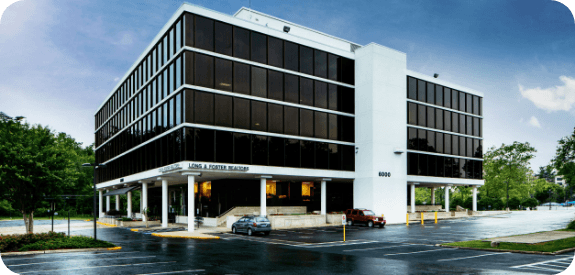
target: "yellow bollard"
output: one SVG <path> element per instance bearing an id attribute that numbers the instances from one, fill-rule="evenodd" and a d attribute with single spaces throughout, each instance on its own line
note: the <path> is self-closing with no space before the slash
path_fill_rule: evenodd
<path id="1" fill-rule="evenodd" d="M 343 227 L 343 242 L 345 242 L 345 224 Z"/>
<path id="2" fill-rule="evenodd" d="M 407 213 L 406 220 L 406 225 L 409 225 L 409 213 Z"/>
<path id="3" fill-rule="evenodd" d="M 421 223 L 423 226 L 424 222 L 424 212 L 421 212 Z"/>
<path id="4" fill-rule="evenodd" d="M 435 222 L 437 225 L 437 212 L 435 212 Z"/>

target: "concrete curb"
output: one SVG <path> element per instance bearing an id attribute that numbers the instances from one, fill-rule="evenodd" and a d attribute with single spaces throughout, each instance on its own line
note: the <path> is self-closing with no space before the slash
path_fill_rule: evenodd
<path id="1" fill-rule="evenodd" d="M 117 225 L 111 224 L 100 222 L 97 221 L 97 225 L 98 224 L 111 227 L 117 227 Z"/>
<path id="2" fill-rule="evenodd" d="M 152 233 L 151 235 L 153 236 L 165 238 L 174 238 L 193 239 L 200 239 L 207 240 L 220 239 L 220 237 L 216 236 L 177 236 L 163 235 L 159 235 L 162 233 Z"/>
<path id="3" fill-rule="evenodd" d="M 63 253 L 84 252 L 93 252 L 102 251 L 119 250 L 123 248 L 121 247 L 112 247 L 110 248 L 92 248 L 70 249 L 61 249 L 49 250 L 35 251 L 15 252 L 11 252 L 1 253 L 2 258 L 3 257 L 8 256 L 20 256 L 29 255 L 44 254 Z"/>
<path id="4" fill-rule="evenodd" d="M 530 254 L 551 255 L 557 255 L 573 251 L 575 251 L 575 248 L 569 248 L 562 250 L 561 250 L 554 252 L 529 251 L 515 250 L 496 249 L 482 248 L 474 248 L 466 247 L 452 246 L 437 244 L 435 246 L 451 248 L 463 249 L 472 250 L 478 250 L 494 252 L 507 252 L 525 254 Z"/>

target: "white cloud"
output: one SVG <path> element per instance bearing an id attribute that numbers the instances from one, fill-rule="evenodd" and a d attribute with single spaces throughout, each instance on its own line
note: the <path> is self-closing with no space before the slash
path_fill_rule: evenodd
<path id="1" fill-rule="evenodd" d="M 533 116 L 532 116 L 529 122 L 530 125 L 538 128 L 541 128 L 541 126 L 537 118 Z"/>
<path id="2" fill-rule="evenodd" d="M 120 78 L 119 77 L 115 77 L 114 80 L 114 82 L 116 82 L 120 80 Z"/>
<path id="3" fill-rule="evenodd" d="M 565 76 L 559 76 L 564 85 L 560 86 L 551 87 L 544 89 L 539 87 L 530 89 L 526 89 L 521 85 L 519 83 L 519 88 L 521 95 L 534 103 L 536 107 L 550 112 L 555 111 L 569 111 L 575 104 L 575 79 Z"/>

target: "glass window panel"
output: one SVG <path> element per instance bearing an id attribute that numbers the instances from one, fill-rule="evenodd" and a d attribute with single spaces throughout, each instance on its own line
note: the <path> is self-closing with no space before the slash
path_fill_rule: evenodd
<path id="1" fill-rule="evenodd" d="M 354 97 L 355 91 L 354 89 L 341 86 L 338 86 L 339 93 L 341 106 L 340 111 L 344 112 L 351 113 L 353 114 L 355 109 L 355 101 Z"/>
<path id="2" fill-rule="evenodd" d="M 444 95 L 443 98 L 444 102 L 443 106 L 449 108 L 451 108 L 451 89 L 444 87 L 443 90 L 444 90 L 443 95 Z"/>
<path id="3" fill-rule="evenodd" d="M 314 123 L 313 115 L 313 111 L 304 109 L 300 109 L 300 135 L 302 136 L 313 137 L 314 133 L 313 128 L 313 121 Z"/>
<path id="4" fill-rule="evenodd" d="M 455 90 L 451 90 L 452 99 L 451 102 L 451 108 L 455 110 L 459 110 L 459 92 Z"/>
<path id="5" fill-rule="evenodd" d="M 284 84 L 283 77 L 283 73 L 271 70 L 268 70 L 268 98 L 283 101 L 283 90 Z"/>
<path id="6" fill-rule="evenodd" d="M 340 57 L 336 56 L 337 55 L 328 54 L 328 78 L 331 80 L 338 81 L 339 72 L 340 68 L 339 63 L 340 65 Z"/>
<path id="7" fill-rule="evenodd" d="M 233 56 L 236 57 L 244 59 L 249 59 L 250 51 L 249 44 L 250 46 L 250 31 L 242 28 L 237 27 L 233 26 L 234 31 L 233 52 Z"/>
<path id="8" fill-rule="evenodd" d="M 473 139 L 469 138 L 466 138 L 467 143 L 466 146 L 466 156 L 469 157 L 473 157 L 474 150 L 473 149 Z"/>
<path id="9" fill-rule="evenodd" d="M 193 95 L 194 97 L 194 92 L 191 90 L 186 89 L 185 91 L 184 98 L 185 102 L 184 107 L 185 105 L 184 112 L 184 121 L 188 123 L 192 123 L 194 121 L 193 118 L 193 112 L 194 100 Z"/>
<path id="10" fill-rule="evenodd" d="M 251 77 L 252 75 L 251 95 L 257 96 L 260 97 L 267 97 L 267 70 L 253 66 L 251 67 L 252 71 Z"/>
<path id="11" fill-rule="evenodd" d="M 295 103 L 299 103 L 299 77 L 294 75 L 289 74 L 285 74 L 285 101 L 288 102 Z"/>
<path id="12" fill-rule="evenodd" d="M 426 176 L 428 175 L 427 166 L 428 162 L 427 159 L 428 155 L 424 154 L 419 154 L 418 159 L 418 175 L 422 176 Z"/>
<path id="13" fill-rule="evenodd" d="M 195 16 L 195 47 L 206 50 L 210 51 L 214 51 L 214 20 L 198 16 Z"/>
<path id="14" fill-rule="evenodd" d="M 193 79 L 194 74 L 193 73 L 193 67 L 194 65 L 193 60 L 194 54 L 189 52 L 185 52 L 184 55 L 184 61 L 185 73 L 184 71 L 185 77 L 185 84 L 193 85 L 194 84 Z"/>
<path id="15" fill-rule="evenodd" d="M 336 170 L 341 170 L 341 154 L 340 145 L 336 144 L 330 144 L 328 145 L 329 163 L 329 169 Z"/>
<path id="16" fill-rule="evenodd" d="M 468 113 L 472 113 L 473 111 L 473 107 L 472 103 L 473 99 L 471 94 L 466 94 L 466 112 Z"/>
<path id="17" fill-rule="evenodd" d="M 182 69 L 181 62 L 182 64 L 182 59 L 181 57 L 177 59 L 176 64 L 176 89 L 180 87 L 182 84 Z"/>
<path id="18" fill-rule="evenodd" d="M 444 111 L 444 130 L 447 131 L 451 131 L 451 116 L 452 112 L 448 111 Z"/>
<path id="19" fill-rule="evenodd" d="M 426 110 L 427 112 L 426 106 L 417 104 L 418 112 L 418 123 L 417 125 L 425 127 L 426 125 L 427 118 L 426 117 Z"/>
<path id="20" fill-rule="evenodd" d="M 224 59 L 216 58 L 215 61 L 215 88 L 221 90 L 228 91 L 232 91 L 232 62 Z"/>
<path id="21" fill-rule="evenodd" d="M 467 111 L 466 110 L 466 98 L 465 93 L 461 92 L 459 94 L 459 110 L 463 112 Z"/>
<path id="22" fill-rule="evenodd" d="M 215 125 L 226 127 L 233 127 L 232 118 L 232 97 L 220 95 L 215 94 Z"/>
<path id="23" fill-rule="evenodd" d="M 418 175 L 418 155 L 420 154 L 412 153 L 407 153 L 407 157 L 408 171 L 407 170 L 408 175 Z"/>
<path id="24" fill-rule="evenodd" d="M 298 103 L 306 105 L 313 106 L 313 80 L 306 78 L 300 77 L 300 102 Z"/>
<path id="25" fill-rule="evenodd" d="M 329 168 L 328 161 L 329 163 L 329 159 L 328 144 L 327 143 L 317 142 L 316 141 L 315 148 L 315 168 L 320 169 L 327 169 Z"/>
<path id="26" fill-rule="evenodd" d="M 175 98 L 176 99 L 175 104 L 176 104 L 175 111 L 175 115 L 176 119 L 175 124 L 178 125 L 182 123 L 182 115 L 183 117 L 182 110 L 182 94 L 181 92 L 177 94 Z"/>
<path id="27" fill-rule="evenodd" d="M 283 133 L 283 106 L 281 105 L 273 104 L 269 103 L 268 106 L 268 119 L 269 131 L 275 133 Z"/>
<path id="28" fill-rule="evenodd" d="M 482 109 L 483 105 L 482 104 L 483 98 L 479 98 L 479 106 L 478 115 L 480 115 L 481 117 L 482 113 Z"/>
<path id="29" fill-rule="evenodd" d="M 452 113 L 452 132 L 457 133 L 459 132 L 459 114 L 457 113 L 452 112 L 451 115 Z"/>
<path id="30" fill-rule="evenodd" d="M 414 150 L 418 150 L 418 146 L 419 144 L 417 136 L 417 129 L 413 128 L 408 128 L 408 136 L 407 149 Z"/>
<path id="31" fill-rule="evenodd" d="M 340 116 L 341 125 L 340 134 L 341 132 L 342 141 L 350 142 L 354 142 L 354 135 L 355 131 L 354 124 L 354 117 Z"/>
<path id="32" fill-rule="evenodd" d="M 338 119 L 337 115 L 331 114 L 329 114 L 328 117 L 329 137 L 329 139 L 336 140 L 338 140 L 339 136 L 338 127 Z"/>
<path id="33" fill-rule="evenodd" d="M 285 142 L 285 166 L 288 167 L 300 167 L 300 152 L 301 148 L 300 141 L 295 139 L 286 139 Z"/>
<path id="34" fill-rule="evenodd" d="M 251 138 L 249 134 L 234 133 L 234 163 L 239 164 L 251 164 Z"/>
<path id="35" fill-rule="evenodd" d="M 286 41 L 285 40 L 284 63 L 284 68 L 289 70 L 298 71 L 299 69 L 299 47 L 297 44 Z"/>
<path id="36" fill-rule="evenodd" d="M 314 75 L 320 77 L 327 78 L 327 53 L 319 50 L 314 50 Z"/>
<path id="37" fill-rule="evenodd" d="M 234 92 L 249 95 L 250 93 L 250 67 L 251 66 L 240 63 L 234 62 L 234 83 L 233 88 Z"/>
<path id="38" fill-rule="evenodd" d="M 429 107 L 428 105 L 427 110 L 427 127 L 431 128 L 435 128 L 435 108 L 433 107 Z"/>
<path id="39" fill-rule="evenodd" d="M 176 52 L 180 50 L 181 49 L 182 41 L 182 32 L 181 25 L 182 27 L 182 22 L 180 19 L 176 25 Z"/>
<path id="40" fill-rule="evenodd" d="M 205 92 L 195 91 L 194 109 L 194 113 L 195 123 L 213 125 L 214 123 L 214 94 Z"/>
<path id="41" fill-rule="evenodd" d="M 267 137 L 265 136 L 254 135 L 253 137 L 252 144 L 252 164 L 257 165 L 268 165 L 268 148 Z"/>
<path id="42" fill-rule="evenodd" d="M 473 135 L 473 117 L 469 116 L 466 116 L 466 134 L 469 135 Z"/>
<path id="43" fill-rule="evenodd" d="M 231 25 L 215 21 L 215 52 L 226 55 L 231 56 L 232 54 L 233 29 Z"/>
<path id="44" fill-rule="evenodd" d="M 315 137 L 318 138 L 322 138 L 327 139 L 328 135 L 327 117 L 327 113 L 319 112 L 315 111 L 317 112 L 314 112 L 315 123 L 314 127 L 315 131 Z"/>
<path id="45" fill-rule="evenodd" d="M 195 54 L 195 85 L 211 88 L 214 88 L 214 59 L 213 57 L 201 54 Z"/>
<path id="46" fill-rule="evenodd" d="M 233 139 L 232 132 L 224 131 L 216 131 L 216 142 L 215 147 L 216 153 L 216 157 L 215 161 L 222 163 L 233 163 Z"/>
<path id="47" fill-rule="evenodd" d="M 425 102 L 426 100 L 426 82 L 421 80 L 418 80 L 418 93 L 417 100 L 420 101 Z"/>
<path id="48" fill-rule="evenodd" d="M 338 105 L 338 90 L 337 85 L 332 84 L 328 84 L 328 108 L 332 110 L 339 110 Z"/>
<path id="49" fill-rule="evenodd" d="M 459 133 L 464 134 L 466 133 L 466 116 L 462 114 L 460 114 L 459 117 Z"/>
<path id="50" fill-rule="evenodd" d="M 440 153 L 444 153 L 444 134 L 442 133 L 437 132 L 436 134 L 435 132 L 436 138 L 436 147 L 435 145 L 436 152 Z"/>
<path id="51" fill-rule="evenodd" d="M 300 64 L 299 69 L 300 67 L 300 72 L 308 74 L 313 75 L 313 50 L 310 48 L 304 46 L 300 46 L 299 48 L 300 58 Z"/>
<path id="52" fill-rule="evenodd" d="M 214 130 L 202 129 L 195 129 L 196 161 L 203 161 L 210 162 L 214 161 Z"/>
<path id="53" fill-rule="evenodd" d="M 442 109 L 436 109 L 436 123 L 435 128 L 442 130 L 444 129 L 444 123 L 443 125 L 444 120 L 443 116 L 444 112 Z"/>
<path id="54" fill-rule="evenodd" d="M 355 77 L 355 61 L 350 59 L 344 58 L 342 56 L 341 61 L 341 81 L 347 84 L 349 84 L 354 85 Z"/>
<path id="55" fill-rule="evenodd" d="M 427 83 L 427 97 L 426 95 L 427 103 L 435 104 L 435 85 L 432 83 Z"/>
<path id="56" fill-rule="evenodd" d="M 436 176 L 439 177 L 445 177 L 445 168 L 444 157 L 440 156 L 436 156 Z"/>
<path id="57" fill-rule="evenodd" d="M 252 130 L 261 131 L 267 131 L 267 103 L 255 101 L 251 101 L 251 105 L 252 111 L 251 113 L 252 117 L 251 116 L 252 123 L 251 128 Z"/>
<path id="58" fill-rule="evenodd" d="M 267 37 L 266 35 L 251 31 L 251 60 L 255 61 L 260 63 L 267 64 Z"/>
<path id="59" fill-rule="evenodd" d="M 452 137 L 452 155 L 459 155 L 459 136 L 454 135 L 450 136 Z"/>
<path id="60" fill-rule="evenodd" d="M 169 109 L 171 109 L 168 107 L 169 103 L 167 102 L 163 104 L 163 109 L 162 107 L 163 113 L 163 125 L 165 130 L 171 128 L 170 125 L 171 122 Z"/>
<path id="61" fill-rule="evenodd" d="M 314 106 L 321 108 L 326 108 L 328 107 L 327 96 L 327 83 L 318 81 L 313 81 L 315 82 L 314 101 Z"/>
<path id="62" fill-rule="evenodd" d="M 441 106 L 443 106 L 443 86 L 439 85 L 435 85 L 435 104 Z"/>
<path id="63" fill-rule="evenodd" d="M 282 68 L 283 66 L 283 40 L 276 38 L 272 37 L 268 37 L 268 64 L 274 66 Z"/>
<path id="64" fill-rule="evenodd" d="M 416 79 L 412 77 L 408 77 L 407 88 L 408 86 L 408 95 L 407 95 L 409 99 L 417 100 L 417 79 Z"/>
<path id="65" fill-rule="evenodd" d="M 408 124 L 415 125 L 417 125 L 417 104 L 413 103 L 408 103 Z"/>
<path id="66" fill-rule="evenodd" d="M 437 157 L 434 155 L 428 155 L 427 158 L 427 175 L 429 176 L 433 176 L 433 177 L 437 176 Z"/>
<path id="67" fill-rule="evenodd" d="M 466 156 L 466 138 L 460 136 L 459 139 L 459 156 Z"/>
<path id="68" fill-rule="evenodd" d="M 284 109 L 284 117 L 289 119 L 284 119 L 284 128 L 285 134 L 292 135 L 299 135 L 299 109 L 297 108 L 285 106 Z"/>
<path id="69" fill-rule="evenodd" d="M 281 167 L 284 166 L 284 140 L 283 138 L 273 137 L 268 137 L 269 147 L 269 165 L 272 166 L 277 166 Z"/>
<path id="70" fill-rule="evenodd" d="M 193 47 L 194 35 L 193 36 L 194 30 L 194 15 L 187 13 L 184 15 L 185 19 L 185 45 L 188 46 Z"/>
<path id="71" fill-rule="evenodd" d="M 315 168 L 315 152 L 314 154 L 315 148 L 315 142 L 302 140 L 301 143 L 301 164 L 302 168 Z"/>
<path id="72" fill-rule="evenodd" d="M 435 150 L 436 145 L 435 140 L 435 136 L 436 132 L 432 131 L 427 131 L 427 135 L 428 149 L 429 152 L 436 152 L 436 148 Z"/>
<path id="73" fill-rule="evenodd" d="M 162 44 L 162 66 L 166 64 L 169 59 L 168 56 L 168 37 L 166 36 L 164 36 Z"/>
<path id="74" fill-rule="evenodd" d="M 468 161 L 464 159 L 460 159 L 459 162 L 459 172 L 460 178 L 468 178 L 467 172 L 466 170 Z"/>
<path id="75" fill-rule="evenodd" d="M 475 96 L 473 96 L 473 114 L 479 115 L 479 97 Z"/>
<path id="76" fill-rule="evenodd" d="M 419 129 L 417 130 L 418 134 L 418 150 L 423 151 L 428 151 L 429 145 L 428 147 L 427 135 L 427 131 L 425 130 Z"/>
<path id="77" fill-rule="evenodd" d="M 234 128 L 246 129 L 250 129 L 250 101 L 248 100 L 234 97 L 233 100 L 234 104 L 233 108 L 233 112 Z"/>
<path id="78" fill-rule="evenodd" d="M 175 82 L 175 63 L 172 63 L 169 68 L 169 86 L 170 86 L 168 91 L 169 93 L 167 94 L 171 94 L 174 91 L 176 87 Z"/>

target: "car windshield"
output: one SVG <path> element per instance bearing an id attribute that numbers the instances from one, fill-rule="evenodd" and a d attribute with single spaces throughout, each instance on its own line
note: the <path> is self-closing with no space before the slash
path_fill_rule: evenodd
<path id="1" fill-rule="evenodd" d="M 256 217 L 256 222 L 268 222 L 270 221 L 266 218 L 262 217 L 258 217 L 257 219 Z"/>
<path id="2" fill-rule="evenodd" d="M 375 213 L 373 211 L 369 210 L 365 210 L 363 211 L 365 216 L 375 216 Z"/>

